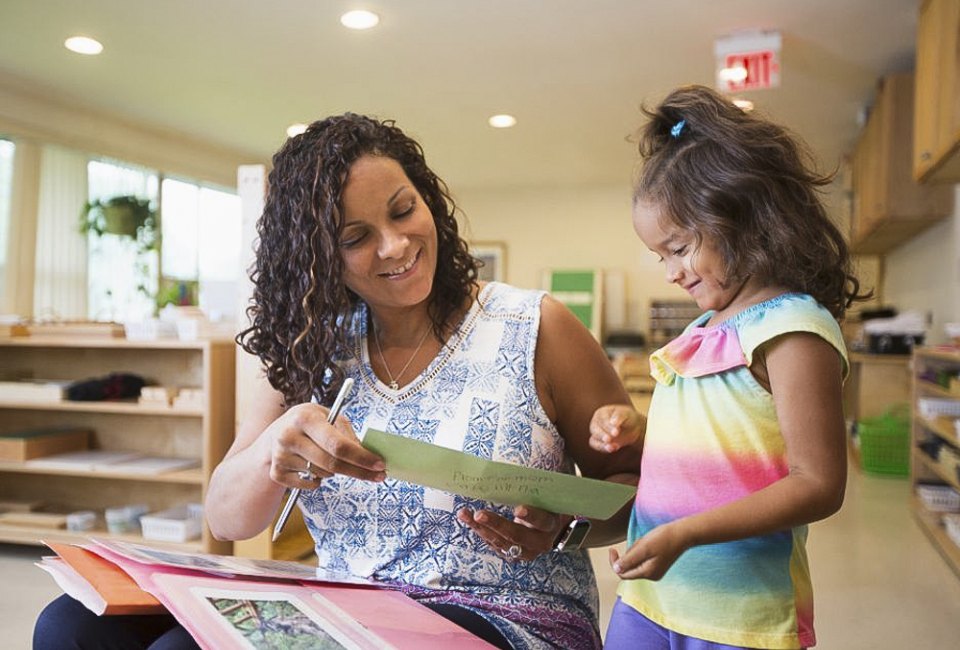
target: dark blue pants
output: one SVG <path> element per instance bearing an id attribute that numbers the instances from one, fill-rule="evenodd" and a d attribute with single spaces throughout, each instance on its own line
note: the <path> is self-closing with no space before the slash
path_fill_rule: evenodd
<path id="1" fill-rule="evenodd" d="M 172 615 L 134 615 L 98 616 L 68 595 L 62 595 L 48 605 L 39 616 L 34 630 L 33 641 L 33 650 L 143 650 L 193 650 L 199 647 L 186 630 L 180 626 Z"/>

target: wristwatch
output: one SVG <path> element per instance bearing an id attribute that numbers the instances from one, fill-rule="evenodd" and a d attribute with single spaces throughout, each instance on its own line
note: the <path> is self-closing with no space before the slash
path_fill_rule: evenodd
<path id="1" fill-rule="evenodd" d="M 582 546 L 585 538 L 590 529 L 591 524 L 588 519 L 581 517 L 575 517 L 559 534 L 554 544 L 553 550 L 558 552 L 579 550 Z"/>

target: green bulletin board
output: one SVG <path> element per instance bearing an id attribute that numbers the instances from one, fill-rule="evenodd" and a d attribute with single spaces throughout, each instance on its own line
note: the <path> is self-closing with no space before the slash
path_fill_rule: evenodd
<path id="1" fill-rule="evenodd" d="M 549 270 L 546 277 L 545 288 L 560 302 L 566 305 L 591 332 L 599 341 L 601 332 L 600 313 L 601 315 L 602 274 L 599 270 Z"/>

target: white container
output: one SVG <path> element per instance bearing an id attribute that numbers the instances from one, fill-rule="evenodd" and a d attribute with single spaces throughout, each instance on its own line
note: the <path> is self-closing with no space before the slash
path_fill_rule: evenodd
<path id="1" fill-rule="evenodd" d="M 142 504 L 136 504 L 113 508 L 107 508 L 104 512 L 108 532 L 116 534 L 133 533 L 139 532 L 140 527 L 140 519 L 148 510 L 147 506 Z"/>
<path id="2" fill-rule="evenodd" d="M 71 513 L 67 515 L 66 520 L 67 529 L 72 532 L 82 532 L 90 530 L 94 528 L 96 523 L 97 517 L 95 512 L 91 510 L 84 510 Z"/>
<path id="3" fill-rule="evenodd" d="M 143 538 L 147 540 L 175 542 L 186 542 L 200 537 L 202 526 L 202 506 L 198 504 L 187 504 L 143 516 L 140 520 Z"/>
<path id="4" fill-rule="evenodd" d="M 927 510 L 935 512 L 960 512 L 960 493 L 948 486 L 918 485 L 916 489 L 917 494 Z"/>
<path id="5" fill-rule="evenodd" d="M 177 338 L 177 332 L 175 323 L 162 321 L 158 319 L 149 319 L 151 320 L 125 322 L 124 326 L 126 338 L 130 340 L 151 340 Z"/>

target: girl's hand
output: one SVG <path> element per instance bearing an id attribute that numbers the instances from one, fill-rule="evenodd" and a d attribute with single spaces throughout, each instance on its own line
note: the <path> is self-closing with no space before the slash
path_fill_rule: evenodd
<path id="1" fill-rule="evenodd" d="M 610 548 L 608 554 L 611 567 L 620 578 L 626 580 L 643 578 L 651 580 L 660 580 L 683 552 L 689 548 L 689 544 L 685 539 L 675 521 L 656 527 L 632 545 L 621 558 L 616 548 Z"/>
<path id="2" fill-rule="evenodd" d="M 599 407 L 594 413 L 589 426 L 590 434 L 589 444 L 594 450 L 611 453 L 635 443 L 642 438 L 645 430 L 645 418 L 631 407 L 621 404 L 613 404 Z"/>
<path id="3" fill-rule="evenodd" d="M 382 481 L 386 477 L 383 459 L 363 447 L 345 418 L 341 417 L 332 425 L 327 422 L 328 409 L 313 403 L 304 403 L 291 408 L 269 425 L 261 439 L 270 445 L 270 478 L 275 482 L 288 487 L 304 489 L 316 489 L 321 479 L 338 474 L 371 481 Z"/>
<path id="4" fill-rule="evenodd" d="M 474 511 L 465 508 L 458 511 L 457 518 L 468 526 L 475 532 L 491 547 L 499 553 L 513 560 L 533 560 L 541 555 L 552 551 L 554 542 L 559 535 L 562 528 L 570 523 L 573 518 L 569 515 L 560 515 L 526 505 L 515 506 L 513 513 L 513 520 L 507 519 L 494 512 L 486 510 Z M 510 553 L 511 547 L 518 547 L 519 553 L 514 555 Z"/>

